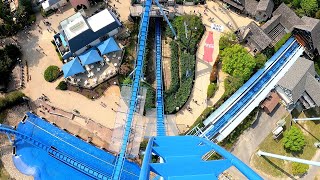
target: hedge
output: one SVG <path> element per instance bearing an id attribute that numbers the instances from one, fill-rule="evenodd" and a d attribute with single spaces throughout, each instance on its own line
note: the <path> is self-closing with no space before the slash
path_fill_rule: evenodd
<path id="1" fill-rule="evenodd" d="M 49 82 L 53 82 L 55 80 L 59 77 L 60 70 L 59 67 L 51 65 L 52 66 L 50 66 L 45 70 L 44 75 L 45 80 Z"/>
<path id="2" fill-rule="evenodd" d="M 217 84 L 213 83 L 212 83 L 208 85 L 207 92 L 207 98 L 209 98 L 213 97 L 213 96 L 215 93 L 217 89 Z"/>
<path id="3" fill-rule="evenodd" d="M 180 85 L 179 78 L 179 53 L 178 44 L 176 42 L 172 41 L 170 42 L 171 58 L 171 70 L 170 68 L 171 74 L 171 82 L 170 86 L 166 92 L 166 93 L 170 94 L 177 91 Z"/>
<path id="4" fill-rule="evenodd" d="M 6 94 L 4 98 L 1 97 L 0 100 L 0 111 L 4 110 L 20 103 L 24 101 L 23 98 L 24 97 L 26 96 L 21 92 L 19 91 L 12 91 L 14 92 L 9 92 L 11 93 Z"/>
<path id="5" fill-rule="evenodd" d="M 58 84 L 57 89 L 62 90 L 67 90 L 68 88 L 67 83 L 64 81 L 62 81 Z"/>

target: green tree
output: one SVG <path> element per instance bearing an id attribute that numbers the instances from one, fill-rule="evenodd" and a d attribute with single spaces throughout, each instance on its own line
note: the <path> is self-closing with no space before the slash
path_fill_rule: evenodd
<path id="1" fill-rule="evenodd" d="M 309 165 L 300 163 L 293 162 L 292 165 L 292 174 L 295 175 L 301 175 L 305 174 L 308 170 L 309 169 Z"/>
<path id="2" fill-rule="evenodd" d="M 292 126 L 290 130 L 285 132 L 284 134 L 284 138 L 283 142 L 284 144 L 284 148 L 293 152 L 298 152 L 302 151 L 306 143 L 305 144 L 305 139 L 303 134 L 301 130 L 298 128 L 294 126 Z"/>
<path id="3" fill-rule="evenodd" d="M 229 97 L 230 96 L 243 85 L 244 80 L 238 77 L 228 76 L 224 81 L 224 85 L 225 91 L 223 96 L 225 97 Z"/>
<path id="4" fill-rule="evenodd" d="M 305 12 L 307 16 L 313 16 L 314 14 L 318 9 L 318 4 L 317 0 L 301 0 L 301 3 L 300 4 L 302 8 Z"/>
<path id="5" fill-rule="evenodd" d="M 256 68 L 259 69 L 263 67 L 266 62 L 267 58 L 266 55 L 265 55 L 261 53 L 257 54 L 255 58 L 256 62 Z"/>
<path id="6" fill-rule="evenodd" d="M 244 80 L 245 80 L 249 79 L 250 75 L 251 75 L 256 64 L 254 57 L 248 53 L 248 51 L 238 44 L 226 48 L 221 52 L 222 66 L 222 70 L 227 73 L 235 77 L 239 77 Z"/>
<path id="7" fill-rule="evenodd" d="M 10 59 L 14 60 L 15 59 L 20 58 L 22 54 L 19 48 L 16 46 L 12 44 L 10 45 L 5 46 L 4 50 Z"/>
<path id="8" fill-rule="evenodd" d="M 300 7 L 301 0 L 292 0 L 292 2 L 291 3 L 293 7 L 297 9 L 297 8 L 301 8 Z"/>
<path id="9" fill-rule="evenodd" d="M 52 66 L 50 66 L 46 69 L 44 73 L 44 77 L 46 81 L 51 82 L 55 80 L 59 77 L 60 70 L 59 67 L 51 65 Z"/>
<path id="10" fill-rule="evenodd" d="M 219 41 L 219 49 L 221 50 L 225 49 L 225 48 L 230 46 L 236 43 L 236 36 L 233 32 L 230 32 L 223 34 L 223 37 L 222 35 Z"/>

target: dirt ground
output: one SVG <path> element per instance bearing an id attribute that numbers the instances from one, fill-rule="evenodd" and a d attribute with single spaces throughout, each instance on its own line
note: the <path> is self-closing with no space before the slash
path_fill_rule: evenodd
<path id="1" fill-rule="evenodd" d="M 171 61 L 170 63 L 171 57 L 170 45 L 171 39 L 169 38 L 166 40 L 162 40 L 162 55 L 163 73 L 163 78 L 165 90 L 168 90 L 171 84 Z"/>

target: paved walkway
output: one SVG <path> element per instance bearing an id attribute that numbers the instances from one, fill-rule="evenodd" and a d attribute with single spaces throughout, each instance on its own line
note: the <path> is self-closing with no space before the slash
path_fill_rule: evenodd
<path id="1" fill-rule="evenodd" d="M 242 134 L 237 142 L 231 151 L 231 153 L 237 157 L 245 163 L 251 167 L 250 164 L 251 156 L 256 152 L 258 147 L 261 143 L 271 132 L 276 126 L 276 122 L 282 118 L 288 113 L 284 107 L 277 105 L 279 106 L 271 116 L 270 116 L 264 112 L 260 115 L 257 120 L 248 131 L 247 131 Z M 240 177 L 240 179 L 245 178 L 240 172 L 233 168 L 229 170 L 229 172 L 233 177 Z"/>
<path id="2" fill-rule="evenodd" d="M 310 169 L 309 169 L 307 174 L 300 179 L 305 180 L 312 180 L 316 178 L 318 178 L 319 180 L 320 176 L 320 167 L 316 166 L 309 166 Z M 318 161 L 319 163 L 320 159 L 320 150 L 317 150 L 317 151 L 315 155 L 312 159 L 312 161 Z"/>
<path id="3" fill-rule="evenodd" d="M 226 25 L 230 24 L 234 27 L 238 27 L 245 26 L 250 23 L 252 19 L 234 13 L 223 9 L 218 9 L 222 7 L 221 2 L 207 2 L 208 8 L 209 9 L 206 13 L 207 15 L 204 14 L 204 9 L 205 9 L 203 5 L 193 6 L 182 6 L 183 11 L 188 14 L 202 14 L 202 21 L 206 27 L 206 31 L 199 45 L 196 57 L 197 58 L 196 67 L 195 81 L 193 89 L 188 102 L 185 105 L 177 114 L 171 116 L 169 117 L 175 119 L 180 132 L 182 133 L 188 130 L 188 129 L 200 115 L 205 108 L 209 105 L 211 106 L 217 102 L 224 93 L 224 89 L 223 82 L 227 74 L 222 72 L 220 69 L 219 74 L 219 80 L 220 84 L 218 89 L 213 98 L 211 98 L 208 102 L 207 97 L 207 88 L 210 82 L 210 75 L 212 67 L 216 60 L 219 53 L 219 41 L 221 34 L 220 32 L 210 30 L 211 23 L 215 23 L 224 26 L 224 32 L 229 31 L 231 27 Z M 209 63 L 203 60 L 204 54 L 205 41 L 210 31 L 214 32 L 213 33 L 214 50 L 212 57 L 213 61 Z M 192 108 L 192 114 L 185 108 L 189 106 Z M 215 19 L 211 22 L 210 19 Z"/>
<path id="4" fill-rule="evenodd" d="M 34 24 L 28 32 L 22 32 L 17 35 L 17 40 L 22 47 L 23 55 L 23 60 L 27 61 L 29 69 L 29 75 L 31 76 L 31 80 L 27 82 L 26 87 L 23 92 L 34 101 L 35 100 L 44 94 L 50 99 L 52 105 L 60 108 L 66 111 L 72 112 L 74 109 L 78 110 L 80 114 L 93 120 L 94 121 L 99 123 L 108 128 L 113 128 L 116 114 L 112 109 L 117 107 L 116 103 L 119 101 L 120 90 L 118 86 L 113 86 L 108 89 L 102 97 L 97 100 L 90 100 L 86 97 L 74 92 L 56 90 L 56 87 L 62 79 L 60 79 L 52 83 L 49 83 L 44 80 L 43 74 L 46 68 L 51 65 L 56 65 L 61 68 L 62 63 L 59 59 L 55 50 L 54 45 L 50 42 L 53 38 L 54 33 L 51 31 L 49 32 L 43 22 L 42 23 L 43 17 L 39 14 L 37 14 L 37 19 L 36 24 L 40 25 L 38 26 Z M 63 14 L 53 14 L 46 19 L 52 24 L 51 26 L 56 32 L 59 22 L 75 13 L 71 6 L 67 6 L 64 10 Z M 101 106 L 101 102 L 105 103 L 108 106 L 105 108 Z"/>

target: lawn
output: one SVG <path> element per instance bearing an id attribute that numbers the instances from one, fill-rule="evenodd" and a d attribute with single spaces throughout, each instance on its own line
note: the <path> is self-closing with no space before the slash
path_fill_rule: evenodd
<path id="1" fill-rule="evenodd" d="M 266 152 L 282 155 L 300 158 L 310 160 L 314 155 L 317 149 L 312 145 L 316 142 L 320 140 L 320 126 L 318 121 L 301 121 L 297 124 L 293 123 L 293 126 L 300 128 L 303 132 L 305 136 L 306 146 L 305 146 L 302 154 L 294 154 L 287 152 L 283 147 L 283 139 L 280 135 L 278 142 L 273 139 L 272 133 L 260 144 L 259 149 Z M 278 159 L 265 157 L 254 155 L 252 159 L 251 163 L 254 167 L 260 171 L 264 172 L 264 173 L 274 177 L 292 177 L 291 162 L 280 160 Z M 298 117 L 307 117 L 316 116 L 316 112 L 312 110 L 305 113 L 301 113 Z M 291 117 L 289 115 L 286 119 L 286 125 L 285 129 L 288 130 L 290 126 Z"/>

